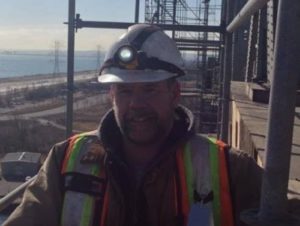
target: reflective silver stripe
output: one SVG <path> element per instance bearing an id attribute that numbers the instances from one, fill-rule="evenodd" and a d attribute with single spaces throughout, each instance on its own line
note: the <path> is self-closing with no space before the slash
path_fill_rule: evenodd
<path id="1" fill-rule="evenodd" d="M 62 218 L 61 225 L 66 226 L 83 226 L 83 225 L 79 223 L 83 221 L 89 223 L 86 225 L 92 225 L 93 221 L 93 213 L 91 212 L 87 213 L 86 212 L 84 217 L 87 219 L 82 219 L 84 211 L 84 204 L 86 199 L 88 195 L 83 193 L 75 192 L 71 191 L 67 191 L 65 194 L 62 214 L 63 214 Z"/>
<path id="2" fill-rule="evenodd" d="M 94 218 L 94 209 L 96 201 L 95 201 L 94 197 L 88 194 L 72 191 L 66 191 L 64 197 L 63 203 L 63 207 L 61 219 L 61 226 L 92 226 Z M 86 136 L 81 146 L 78 154 L 77 154 L 74 166 L 71 172 L 79 173 L 88 175 L 99 176 L 94 174 L 99 171 L 100 166 L 94 163 L 92 164 L 83 164 L 80 162 L 82 158 L 88 151 L 96 139 L 93 137 Z M 70 173 L 70 171 L 67 172 Z"/>
<path id="3" fill-rule="evenodd" d="M 191 155 L 193 172 L 194 178 L 193 182 L 193 186 L 201 198 L 205 197 L 212 191 L 211 184 L 210 166 L 209 155 L 209 143 L 207 137 L 198 135 L 192 137 L 188 142 L 190 146 L 189 150 L 191 151 Z M 205 204 L 201 203 L 194 203 L 191 207 L 188 222 L 188 226 L 214 226 L 213 220 L 212 201 Z"/>
<path id="4" fill-rule="evenodd" d="M 199 195 L 204 197 L 212 190 L 210 181 L 211 179 L 210 171 L 209 150 L 209 143 L 206 137 L 198 135 L 196 135 L 189 140 L 190 150 L 191 150 L 193 173 L 194 177 L 193 186 L 198 193 Z"/>

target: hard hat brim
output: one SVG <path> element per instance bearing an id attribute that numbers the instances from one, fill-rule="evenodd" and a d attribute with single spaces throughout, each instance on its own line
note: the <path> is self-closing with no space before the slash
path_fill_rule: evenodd
<path id="1" fill-rule="evenodd" d="M 177 77 L 179 75 L 162 70 L 125 70 L 117 68 L 110 68 L 106 70 L 105 70 L 101 73 L 104 73 L 98 77 L 98 82 L 101 83 L 109 84 L 118 83 L 137 83 L 152 82 L 156 82 L 165 80 L 173 77 Z"/>

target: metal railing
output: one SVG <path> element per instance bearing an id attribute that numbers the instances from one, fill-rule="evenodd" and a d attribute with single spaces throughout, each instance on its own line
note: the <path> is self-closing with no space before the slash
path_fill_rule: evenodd
<path id="1" fill-rule="evenodd" d="M 36 179 L 37 176 L 34 176 L 24 183 L 19 186 L 15 189 L 7 194 L 7 195 L 0 199 L 0 212 L 6 208 L 10 205 L 18 198 L 21 196 L 27 187 L 32 181 Z"/>
<path id="2" fill-rule="evenodd" d="M 226 31 L 229 32 L 233 32 L 237 29 L 245 22 L 250 19 L 250 17 L 260 9 L 264 7 L 269 0 L 248 0 L 248 1 L 245 5 L 235 17 L 230 24 L 226 27 Z"/>
<path id="3" fill-rule="evenodd" d="M 279 0 L 277 16 L 277 22 L 275 39 L 273 80 L 271 84 L 269 113 L 266 146 L 266 162 L 265 162 L 261 196 L 260 209 L 256 210 L 246 211 L 242 216 L 243 220 L 250 225 L 276 226 L 295 225 L 300 225 L 300 219 L 287 213 L 287 198 L 289 174 L 295 112 L 296 94 L 300 68 L 299 62 L 300 56 L 300 4 L 299 0 Z M 254 14 L 266 4 L 269 0 L 249 0 L 237 15 L 227 27 L 227 32 L 233 32 L 238 28 Z"/>

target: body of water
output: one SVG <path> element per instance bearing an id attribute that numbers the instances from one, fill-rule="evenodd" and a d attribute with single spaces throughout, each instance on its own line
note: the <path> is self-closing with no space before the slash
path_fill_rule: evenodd
<path id="1" fill-rule="evenodd" d="M 42 74 L 51 74 L 56 72 L 63 73 L 67 73 L 67 61 L 66 52 L 61 52 L 57 57 L 49 51 L 0 51 L 0 78 L 29 75 Z M 80 51 L 75 53 L 74 66 L 74 70 L 77 71 L 95 70 L 99 68 L 100 65 L 103 58 L 95 51 Z"/>

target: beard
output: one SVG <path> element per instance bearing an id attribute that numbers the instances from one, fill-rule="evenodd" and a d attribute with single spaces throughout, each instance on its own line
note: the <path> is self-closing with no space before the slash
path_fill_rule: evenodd
<path id="1" fill-rule="evenodd" d="M 118 120 L 118 118 L 116 115 L 117 123 L 122 134 L 127 140 L 136 145 L 142 146 L 155 144 L 155 143 L 159 142 L 166 136 L 167 130 L 166 128 L 159 119 L 158 113 L 149 110 L 140 109 L 142 110 L 132 110 L 126 114 L 124 116 L 122 121 Z"/>

